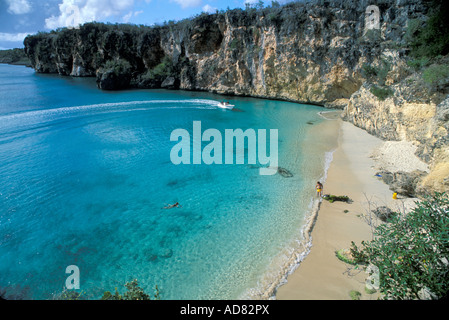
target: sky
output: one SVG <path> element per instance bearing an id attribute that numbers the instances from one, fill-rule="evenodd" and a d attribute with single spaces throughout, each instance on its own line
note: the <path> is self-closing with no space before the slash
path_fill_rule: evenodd
<path id="1" fill-rule="evenodd" d="M 95 21 L 100 22 L 141 24 L 146 25 L 161 24 L 165 21 L 176 21 L 194 16 L 203 12 L 213 13 L 217 10 L 222 10 L 238 8 L 245 8 L 246 3 L 254 4 L 260 0 L 0 0 L 0 49 L 23 48 L 23 39 L 29 34 L 33 34 L 42 31 L 49 31 L 61 27 L 72 27 L 86 22 Z M 271 4 L 271 0 L 265 0 L 265 4 Z M 289 0 L 278 0 L 279 3 L 284 3 Z"/>

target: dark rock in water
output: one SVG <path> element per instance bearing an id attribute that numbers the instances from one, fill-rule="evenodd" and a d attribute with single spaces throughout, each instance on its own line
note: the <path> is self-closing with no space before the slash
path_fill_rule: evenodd
<path id="1" fill-rule="evenodd" d="M 163 258 L 168 258 L 172 257 L 173 253 L 174 252 L 170 249 L 166 249 L 162 250 L 162 251 L 160 255 Z"/>
<path id="2" fill-rule="evenodd" d="M 152 262 L 156 262 L 158 259 L 158 250 L 153 248 L 147 248 L 146 250 L 145 248 L 143 253 L 147 261 Z"/>
<path id="3" fill-rule="evenodd" d="M 293 177 L 293 174 L 291 172 L 284 168 L 280 167 L 279 166 L 277 172 L 281 175 L 286 178 Z"/>
<path id="4" fill-rule="evenodd" d="M 100 89 L 105 90 L 116 90 L 125 89 L 130 86 L 131 74 L 118 74 L 112 70 L 108 70 L 103 72 L 99 72 L 97 76 L 97 85 Z"/>
<path id="5" fill-rule="evenodd" d="M 385 206 L 379 206 L 381 207 L 377 207 L 374 211 L 373 209 L 372 211 L 378 218 L 384 222 L 386 222 L 392 217 L 395 215 L 395 212 L 394 212 L 389 208 Z"/>
<path id="6" fill-rule="evenodd" d="M 129 87 L 131 82 L 132 74 L 132 68 L 129 62 L 124 59 L 119 59 L 115 60 L 108 60 L 103 67 L 99 68 L 96 74 L 97 80 L 96 78 L 97 85 L 100 89 L 107 90 L 116 90 L 125 89 Z"/>
<path id="7" fill-rule="evenodd" d="M 151 255 L 150 255 L 146 258 L 148 258 L 148 261 L 153 262 L 157 260 L 158 256 L 154 254 L 153 254 Z"/>
<path id="8" fill-rule="evenodd" d="M 178 180 L 172 180 L 171 182 L 170 180 L 167 184 L 168 187 L 172 187 L 177 185 L 178 184 Z"/>

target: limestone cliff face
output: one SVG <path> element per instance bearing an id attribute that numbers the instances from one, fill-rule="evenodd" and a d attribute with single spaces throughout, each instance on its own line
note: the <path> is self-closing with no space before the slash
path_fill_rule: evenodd
<path id="1" fill-rule="evenodd" d="M 373 84 L 366 83 L 356 92 L 352 95 L 343 114 L 344 119 L 385 140 L 409 141 L 418 147 L 416 155 L 429 165 L 430 172 L 419 180 L 415 190 L 417 195 L 435 192 L 449 192 L 449 95 L 445 92 L 431 92 L 418 74 L 412 74 L 397 83 L 391 85 L 392 94 L 383 100 L 372 93 Z"/>
<path id="2" fill-rule="evenodd" d="M 25 41 L 25 49 L 37 72 L 47 72 L 75 76 L 97 76 L 100 89 L 103 81 L 109 81 L 108 89 L 118 89 L 128 86 L 147 88 L 160 87 L 170 77 L 172 86 L 188 90 L 205 90 L 219 93 L 273 98 L 343 107 L 352 94 L 359 89 L 364 80 L 361 74 L 362 64 L 374 60 L 390 43 L 401 40 L 408 18 L 425 13 L 426 7 L 417 0 L 389 0 L 379 1 L 381 30 L 381 41 L 373 42 L 365 36 L 365 11 L 370 3 L 366 1 L 350 0 L 339 1 L 315 0 L 305 3 L 293 3 L 276 8 L 241 10 L 237 9 L 211 15 L 203 14 L 196 18 L 158 27 L 140 27 L 87 24 L 80 28 L 30 36 Z M 114 85 L 105 73 L 121 75 L 111 64 L 105 69 L 105 63 L 125 59 L 130 65 L 126 71 L 130 78 L 129 83 Z M 171 65 L 163 69 L 160 65 L 167 56 Z M 150 72 L 158 66 L 157 72 Z"/>
<path id="3" fill-rule="evenodd" d="M 400 41 L 410 15 L 422 15 L 427 9 L 418 1 L 382 1 L 381 6 L 382 40 L 373 42 L 365 34 L 365 13 L 369 1 L 320 1 L 303 4 L 297 3 L 265 11 L 244 11 L 238 10 L 228 11 L 224 14 L 203 16 L 192 21 L 192 26 L 187 30 L 179 24 L 163 35 L 161 43 L 165 53 L 173 57 L 175 61 L 184 55 L 190 63 L 184 66 L 179 73 L 181 89 L 205 90 L 225 94 L 246 95 L 322 104 L 329 106 L 343 107 L 351 95 L 360 88 L 364 80 L 361 71 L 363 63 L 373 61 L 392 41 Z"/>

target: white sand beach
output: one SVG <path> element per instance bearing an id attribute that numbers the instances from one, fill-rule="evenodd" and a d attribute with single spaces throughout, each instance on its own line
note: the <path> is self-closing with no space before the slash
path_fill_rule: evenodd
<path id="1" fill-rule="evenodd" d="M 410 171 L 423 164 L 414 159 L 413 147 L 406 143 L 398 143 L 392 147 L 392 143 L 383 141 L 375 137 L 347 122 L 338 119 L 341 123 L 338 147 L 333 156 L 333 160 L 329 168 L 327 179 L 324 185 L 324 194 L 345 195 L 351 199 L 352 203 L 341 202 L 337 201 L 333 203 L 323 200 L 315 220 L 315 224 L 311 232 L 312 246 L 310 252 L 293 273 L 288 276 L 287 283 L 279 287 L 276 293 L 276 300 L 347 300 L 351 299 L 349 294 L 352 289 L 361 293 L 361 299 L 378 299 L 378 294 L 367 294 L 364 289 L 367 275 L 361 268 L 356 269 L 352 266 L 341 261 L 337 258 L 335 252 L 341 249 L 349 248 L 352 240 L 358 245 L 363 240 L 372 240 L 372 229 L 367 222 L 368 212 L 378 206 L 386 205 L 395 210 L 403 211 L 405 207 L 413 206 L 416 199 L 400 199 L 394 200 L 388 186 L 374 176 L 379 167 L 387 167 L 393 171 L 403 170 Z M 394 167 L 396 158 L 391 149 L 408 159 L 406 163 L 399 161 L 402 167 Z"/>

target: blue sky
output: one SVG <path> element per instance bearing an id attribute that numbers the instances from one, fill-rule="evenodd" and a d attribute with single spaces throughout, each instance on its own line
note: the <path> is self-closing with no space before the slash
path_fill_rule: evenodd
<path id="1" fill-rule="evenodd" d="M 26 35 L 35 33 L 39 31 L 49 31 L 58 27 L 73 26 L 75 21 L 82 23 L 92 21 L 118 23 L 128 23 L 150 25 L 171 20 L 178 20 L 191 17 L 202 12 L 214 12 L 220 10 L 239 8 L 244 8 L 246 2 L 258 2 L 258 0 L 0 0 L 0 49 L 23 47 L 23 40 Z M 265 4 L 271 4 L 271 0 L 266 0 Z M 280 4 L 286 0 L 278 0 Z"/>

